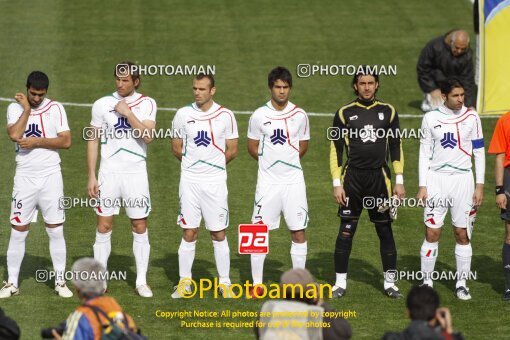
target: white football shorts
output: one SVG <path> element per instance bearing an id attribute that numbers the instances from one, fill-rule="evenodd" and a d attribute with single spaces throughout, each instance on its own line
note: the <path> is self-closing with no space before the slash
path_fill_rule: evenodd
<path id="1" fill-rule="evenodd" d="M 228 191 L 226 183 L 193 183 L 181 179 L 179 187 L 179 193 L 180 207 L 177 222 L 182 228 L 199 228 L 203 216 L 206 229 L 210 231 L 220 231 L 228 227 L 229 220 L 228 199 Z"/>
<path id="2" fill-rule="evenodd" d="M 279 228 L 281 213 L 283 213 L 288 229 L 293 231 L 305 229 L 309 223 L 308 207 L 307 202 L 305 181 L 300 183 L 284 184 L 265 184 L 257 183 L 255 196 L 254 209 L 252 217 L 252 223 L 262 223 L 267 225 L 270 230 Z"/>
<path id="3" fill-rule="evenodd" d="M 105 172 L 100 170 L 98 176 L 99 198 L 99 206 L 94 209 L 99 216 L 107 216 L 118 215 L 121 207 L 124 207 L 127 215 L 130 219 L 142 219 L 147 217 L 150 213 L 151 209 L 149 187 L 147 172 L 133 173 L 115 173 Z"/>
<path id="4" fill-rule="evenodd" d="M 452 175 L 438 173 L 430 170 L 427 175 L 427 185 L 428 203 L 424 210 L 424 222 L 427 227 L 434 228 L 441 228 L 444 224 L 445 216 L 450 209 L 452 225 L 456 227 L 466 228 L 470 222 L 469 215 L 473 207 L 474 180 L 472 172 Z"/>
<path id="5" fill-rule="evenodd" d="M 62 224 L 65 220 L 65 212 L 60 205 L 60 201 L 63 196 L 63 186 L 62 173 L 59 171 L 44 177 L 39 177 L 15 176 L 11 204 L 10 221 L 12 225 L 19 226 L 29 225 L 35 215 L 37 206 L 42 214 L 45 224 Z"/>

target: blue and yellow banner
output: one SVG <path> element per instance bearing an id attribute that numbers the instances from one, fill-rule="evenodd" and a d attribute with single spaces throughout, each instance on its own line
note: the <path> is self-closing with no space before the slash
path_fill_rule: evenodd
<path id="1" fill-rule="evenodd" d="M 477 108 L 480 114 L 501 114 L 510 111 L 510 0 L 479 0 L 480 26 L 480 46 L 481 50 L 480 57 L 480 77 Z"/>

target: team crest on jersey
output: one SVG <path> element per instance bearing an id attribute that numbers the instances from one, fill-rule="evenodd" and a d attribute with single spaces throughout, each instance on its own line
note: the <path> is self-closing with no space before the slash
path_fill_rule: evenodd
<path id="1" fill-rule="evenodd" d="M 118 117 L 118 121 L 114 126 L 115 130 L 126 130 L 131 129 L 131 125 L 128 122 L 126 117 Z"/>
<path id="2" fill-rule="evenodd" d="M 451 132 L 445 132 L 444 135 L 443 139 L 440 140 L 441 145 L 444 149 L 449 148 L 453 149 L 457 144 L 457 140 L 455 138 L 453 133 Z"/>
<path id="3" fill-rule="evenodd" d="M 384 120 L 384 113 L 383 112 L 379 112 L 378 114 L 379 120 Z"/>
<path id="4" fill-rule="evenodd" d="M 194 136 L 194 141 L 197 146 L 202 146 L 207 147 L 211 142 L 211 138 L 208 137 L 208 135 L 207 131 L 201 130 L 197 132 L 197 136 L 195 138 Z"/>
<path id="5" fill-rule="evenodd" d="M 376 142 L 377 138 L 375 129 L 374 129 L 373 125 L 365 125 L 360 131 L 360 137 L 364 144 L 365 143 L 369 141 L 374 142 Z"/>
<path id="6" fill-rule="evenodd" d="M 43 132 L 39 129 L 38 124 L 34 123 L 28 125 L 28 129 L 25 132 L 25 137 L 41 137 L 42 133 Z"/>
<path id="7" fill-rule="evenodd" d="M 275 129 L 272 136 L 270 138 L 271 142 L 275 145 L 277 144 L 281 144 L 281 145 L 285 144 L 287 138 L 284 133 L 283 129 Z"/>

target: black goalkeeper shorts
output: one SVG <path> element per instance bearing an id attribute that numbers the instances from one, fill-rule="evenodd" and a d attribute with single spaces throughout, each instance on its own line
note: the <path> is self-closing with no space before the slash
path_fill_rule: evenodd
<path id="1" fill-rule="evenodd" d="M 348 167 L 344 175 L 342 184 L 346 194 L 346 206 L 339 206 L 338 215 L 343 219 L 358 219 L 364 207 L 368 211 L 369 217 L 371 222 L 392 222 L 389 209 L 380 209 L 376 203 L 380 203 L 384 200 L 387 202 L 391 194 L 391 180 L 389 168 L 386 166 L 379 169 L 360 169 Z"/>

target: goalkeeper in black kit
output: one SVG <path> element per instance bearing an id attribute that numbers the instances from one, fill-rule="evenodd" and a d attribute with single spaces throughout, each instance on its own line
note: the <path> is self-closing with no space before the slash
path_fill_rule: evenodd
<path id="1" fill-rule="evenodd" d="M 332 130 L 328 136 L 331 140 L 330 165 L 333 182 L 333 195 L 339 206 L 338 215 L 341 220 L 334 255 L 336 282 L 332 289 L 333 297 L 341 297 L 346 293 L 348 264 L 352 246 L 352 242 L 363 207 L 368 210 L 370 221 L 374 223 L 380 242 L 380 252 L 384 274 L 384 293 L 391 298 L 401 298 L 402 295 L 396 285 L 396 265 L 397 253 L 391 225 L 394 216 L 390 196 L 396 197 L 400 199 L 404 197 L 403 172 L 404 159 L 399 132 L 399 123 L 397 111 L 389 104 L 382 102 L 375 98 L 379 85 L 378 74 L 372 74 L 366 66 L 367 73 L 354 75 L 352 83 L 357 99 L 342 107 L 335 113 Z M 388 159 L 391 159 L 396 180 L 392 192 Z M 342 162 L 344 153 L 347 161 Z"/>

